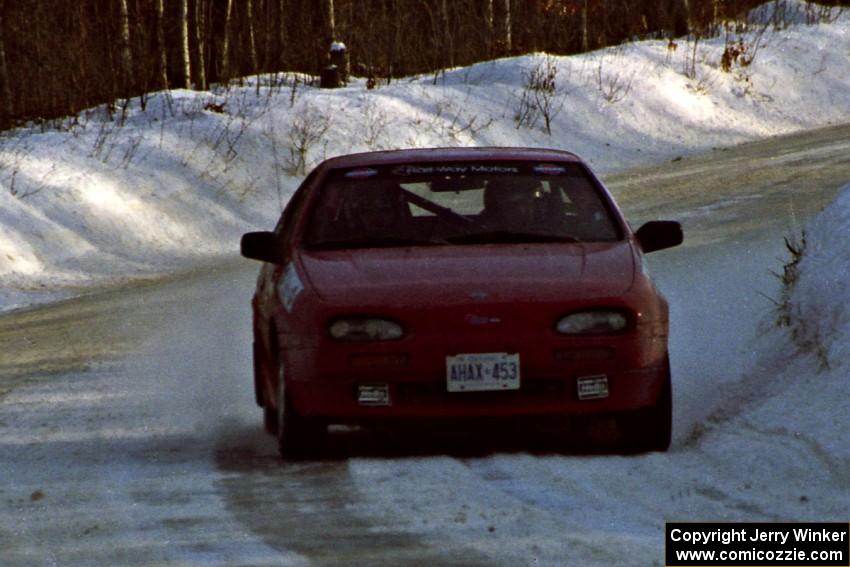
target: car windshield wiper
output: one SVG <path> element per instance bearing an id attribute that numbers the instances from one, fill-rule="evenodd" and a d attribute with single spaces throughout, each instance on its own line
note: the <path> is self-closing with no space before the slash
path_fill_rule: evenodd
<path id="1" fill-rule="evenodd" d="M 524 231 L 502 230 L 489 231 L 455 235 L 446 238 L 450 243 L 455 244 L 496 243 L 570 243 L 581 242 L 577 238 L 561 235 Z"/>
<path id="2" fill-rule="evenodd" d="M 326 250 L 347 249 L 370 248 L 403 247 L 414 246 L 437 246 L 450 244 L 448 241 L 439 239 L 431 239 L 391 236 L 364 236 L 364 237 L 337 239 L 329 239 L 307 244 L 307 249 L 318 250 Z"/>

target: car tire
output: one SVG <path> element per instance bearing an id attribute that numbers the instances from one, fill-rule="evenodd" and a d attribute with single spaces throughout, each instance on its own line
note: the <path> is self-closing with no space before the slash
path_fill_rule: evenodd
<path id="1" fill-rule="evenodd" d="M 629 453 L 658 452 L 664 452 L 670 447 L 672 435 L 672 388 L 669 361 L 666 361 L 666 374 L 660 395 L 656 403 L 649 408 L 630 412 L 620 416 L 617 421 L 619 432 L 623 440 L 625 452 Z"/>
<path id="2" fill-rule="evenodd" d="M 255 339 L 252 346 L 253 368 L 253 377 L 255 401 L 258 406 L 262 407 L 266 406 L 261 386 L 261 354 L 258 342 Z"/>
<path id="3" fill-rule="evenodd" d="M 277 406 L 274 410 L 274 422 L 279 454 L 285 458 L 296 458 L 321 454 L 327 432 L 327 427 L 323 422 L 299 416 L 293 407 L 291 401 L 287 395 L 286 381 L 283 363 L 278 365 Z"/>
<path id="4" fill-rule="evenodd" d="M 277 436 L 278 428 L 277 409 L 270 406 L 263 406 L 263 422 L 265 431 L 271 435 Z"/>

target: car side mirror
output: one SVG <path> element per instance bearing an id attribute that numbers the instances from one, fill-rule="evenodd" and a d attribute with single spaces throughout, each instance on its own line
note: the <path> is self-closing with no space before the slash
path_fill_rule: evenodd
<path id="1" fill-rule="evenodd" d="M 683 242 L 683 233 L 680 223 L 675 221 L 650 221 L 641 226 L 637 231 L 635 235 L 644 253 L 649 253 L 655 251 L 677 246 Z"/>
<path id="2" fill-rule="evenodd" d="M 282 264 L 281 244 L 276 234 L 272 232 L 251 232 L 243 235 L 241 239 L 241 255 L 246 258 L 252 259 L 275 264 Z"/>

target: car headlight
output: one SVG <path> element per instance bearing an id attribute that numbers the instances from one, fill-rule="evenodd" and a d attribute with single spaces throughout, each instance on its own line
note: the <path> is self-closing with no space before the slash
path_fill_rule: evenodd
<path id="1" fill-rule="evenodd" d="M 564 334 L 595 334 L 614 333 L 624 330 L 628 325 L 628 319 L 626 315 L 616 311 L 598 310 L 596 311 L 585 311 L 573 313 L 562 318 L 558 322 L 556 326 L 558 332 Z"/>
<path id="2" fill-rule="evenodd" d="M 388 320 L 377 318 L 344 318 L 333 321 L 329 327 L 329 334 L 334 339 L 344 341 L 369 341 L 396 340 L 402 338 L 404 332 L 402 327 L 398 324 Z"/>

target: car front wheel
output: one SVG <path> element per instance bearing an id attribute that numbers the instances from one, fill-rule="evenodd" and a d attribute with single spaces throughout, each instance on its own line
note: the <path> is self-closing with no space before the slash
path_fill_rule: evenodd
<path id="1" fill-rule="evenodd" d="M 284 366 L 278 363 L 277 404 L 274 420 L 277 427 L 276 434 L 279 453 L 284 458 L 298 457 L 318 453 L 323 445 L 327 431 L 326 425 L 322 422 L 301 417 L 295 411 L 287 394 Z"/>
<path id="2" fill-rule="evenodd" d="M 645 409 L 629 412 L 618 417 L 617 425 L 625 446 L 625 451 L 629 453 L 636 453 L 656 451 L 663 452 L 669 448 L 671 442 L 672 426 L 672 391 L 669 360 L 666 364 L 666 375 L 661 393 L 655 405 Z"/>

